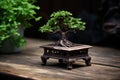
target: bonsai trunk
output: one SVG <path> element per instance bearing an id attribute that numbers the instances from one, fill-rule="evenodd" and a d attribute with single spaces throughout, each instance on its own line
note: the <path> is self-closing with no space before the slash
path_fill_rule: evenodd
<path id="1" fill-rule="evenodd" d="M 56 45 L 59 46 L 68 47 L 72 47 L 73 46 L 72 42 L 68 41 L 66 37 L 66 33 L 68 32 L 62 32 L 61 30 L 60 35 L 61 33 L 61 39 L 58 41 L 57 41 Z"/>

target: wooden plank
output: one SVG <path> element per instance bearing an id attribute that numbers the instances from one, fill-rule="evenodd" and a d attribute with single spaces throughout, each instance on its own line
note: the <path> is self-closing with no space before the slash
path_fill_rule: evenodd
<path id="1" fill-rule="evenodd" d="M 0 57 L 0 72 L 8 72 L 8 73 L 17 75 L 22 77 L 31 78 L 37 80 L 120 80 L 120 49 L 117 49 L 108 47 L 94 46 L 90 49 L 89 48 L 89 53 L 92 58 L 92 66 L 88 67 L 83 66 L 85 65 L 83 61 L 79 61 L 73 64 L 73 68 L 71 71 L 65 70 L 65 64 L 58 64 L 58 61 L 54 60 L 56 59 L 51 59 L 47 65 L 50 65 L 48 66 L 41 66 L 41 62 L 40 55 L 44 54 L 43 53 L 43 49 L 38 47 L 41 45 L 44 45 L 49 44 L 54 42 L 42 40 L 36 39 L 27 38 L 27 44 L 21 53 L 17 54 L 1 54 Z"/>

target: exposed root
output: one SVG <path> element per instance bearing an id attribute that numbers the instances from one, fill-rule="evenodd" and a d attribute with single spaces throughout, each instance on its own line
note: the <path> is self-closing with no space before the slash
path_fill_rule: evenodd
<path id="1" fill-rule="evenodd" d="M 72 42 L 69 41 L 65 39 L 62 39 L 58 41 L 54 44 L 57 46 L 68 47 L 72 47 L 73 46 Z"/>

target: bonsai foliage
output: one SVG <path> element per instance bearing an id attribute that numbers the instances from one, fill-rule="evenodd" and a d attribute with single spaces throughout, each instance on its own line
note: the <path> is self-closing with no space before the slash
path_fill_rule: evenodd
<path id="1" fill-rule="evenodd" d="M 10 39 L 12 43 L 16 46 L 20 46 L 24 45 L 25 41 L 23 37 L 23 36 L 20 35 L 19 31 L 19 27 L 21 24 L 24 29 L 30 26 L 29 20 L 34 19 L 38 20 L 40 18 L 36 18 L 35 15 L 36 14 L 35 9 L 39 9 L 39 7 L 34 5 L 33 2 L 34 4 L 35 0 L 21 0 L 23 1 L 19 0 L 0 0 L 0 47 L 6 39 Z"/>
<path id="2" fill-rule="evenodd" d="M 71 13 L 67 11 L 56 11 L 58 12 L 53 12 L 50 17 L 50 18 L 46 24 L 41 27 L 40 26 L 40 31 L 43 32 L 53 32 L 57 30 L 59 30 L 65 32 L 70 30 L 74 31 L 79 30 L 84 30 L 85 28 L 85 22 L 82 22 L 80 18 L 76 18 L 72 17 L 72 13 Z"/>
<path id="3" fill-rule="evenodd" d="M 57 45 L 65 46 L 69 47 L 72 46 L 72 43 L 66 39 L 66 34 L 68 31 L 72 31 L 76 32 L 76 30 L 84 30 L 85 28 L 85 22 L 81 21 L 81 19 L 79 18 L 75 18 L 71 15 L 73 14 L 67 11 L 56 11 L 58 12 L 53 12 L 50 17 L 50 18 L 46 24 L 41 27 L 40 26 L 40 31 L 43 32 L 59 32 L 60 33 L 62 37 L 61 40 L 58 41 Z"/>

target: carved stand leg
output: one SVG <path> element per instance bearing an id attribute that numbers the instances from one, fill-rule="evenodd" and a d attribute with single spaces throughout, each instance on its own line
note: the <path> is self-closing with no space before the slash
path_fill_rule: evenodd
<path id="1" fill-rule="evenodd" d="M 58 59 L 59 63 L 63 63 L 63 59 Z"/>
<path id="2" fill-rule="evenodd" d="M 42 64 L 42 65 L 46 65 L 47 61 L 48 58 L 43 56 L 41 56 Z"/>
<path id="3" fill-rule="evenodd" d="M 67 65 L 67 69 L 70 70 L 72 69 L 72 64 L 74 63 L 70 61 L 70 63 L 68 60 Z"/>
<path id="4" fill-rule="evenodd" d="M 82 60 L 85 60 L 85 62 L 87 66 L 91 66 L 91 57 L 87 57 Z"/>

